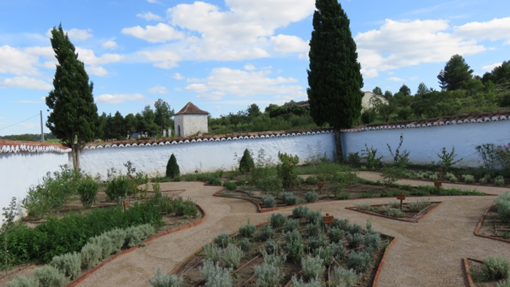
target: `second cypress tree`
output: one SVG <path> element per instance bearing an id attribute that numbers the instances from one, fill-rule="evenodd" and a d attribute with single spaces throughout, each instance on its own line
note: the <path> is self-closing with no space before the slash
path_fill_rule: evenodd
<path id="1" fill-rule="evenodd" d="M 174 178 L 177 176 L 179 176 L 180 172 L 179 165 L 177 164 L 176 157 L 172 154 L 167 164 L 166 171 L 166 176 L 173 179 Z"/>

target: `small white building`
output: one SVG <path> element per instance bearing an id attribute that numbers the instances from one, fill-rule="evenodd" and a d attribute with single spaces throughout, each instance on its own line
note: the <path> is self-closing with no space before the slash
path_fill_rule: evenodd
<path id="1" fill-rule="evenodd" d="M 174 115 L 174 123 L 175 135 L 178 137 L 183 137 L 196 135 L 200 133 L 208 133 L 208 117 L 209 113 L 200 109 L 192 103 L 188 102 L 179 112 Z"/>

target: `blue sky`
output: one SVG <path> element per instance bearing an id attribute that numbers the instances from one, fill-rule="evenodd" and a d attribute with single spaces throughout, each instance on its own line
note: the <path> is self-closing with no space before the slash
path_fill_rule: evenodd
<path id="1" fill-rule="evenodd" d="M 76 47 L 94 86 L 94 96 L 100 113 L 137 113 L 160 98 L 168 102 L 177 113 L 189 100 L 214 117 L 243 109 L 254 102 L 263 108 L 270 103 L 282 104 L 291 100 L 306 100 L 308 54 L 315 0 L 211 0 L 197 1 L 175 0 L 2 0 L 0 4 L 0 135 L 40 132 L 38 112 L 43 109 L 43 119 L 47 116 L 44 98 L 52 88 L 56 60 L 49 41 L 49 30 L 61 23 Z M 363 90 L 371 90 L 376 86 L 395 92 L 405 83 L 414 93 L 420 82 L 438 90 L 437 74 L 453 54 L 462 54 L 475 73 L 481 75 L 503 61 L 510 60 L 510 4 L 509 0 L 415 1 L 341 0 L 341 4 L 351 21 L 351 31 L 357 45 L 364 81 Z"/>

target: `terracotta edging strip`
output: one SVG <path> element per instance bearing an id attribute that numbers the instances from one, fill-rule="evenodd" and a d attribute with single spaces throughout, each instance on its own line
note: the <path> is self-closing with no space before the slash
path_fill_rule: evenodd
<path id="1" fill-rule="evenodd" d="M 489 212 L 495 205 L 491 205 L 482 215 L 474 231 L 474 235 L 477 236 L 490 239 L 508 243 L 510 243 L 510 240 L 507 239 L 490 236 L 479 234 L 479 232 L 482 226 L 486 216 Z"/>
<path id="2" fill-rule="evenodd" d="M 434 210 L 442 204 L 444 202 L 430 202 L 433 203 L 437 203 L 437 205 L 430 209 L 418 219 L 409 219 L 393 217 L 381 214 L 374 212 L 362 210 L 358 210 L 357 207 L 345 207 L 345 209 L 376 216 L 394 220 L 405 222 L 417 223 L 423 219 L 427 216 Z M 387 204 L 377 204 L 375 205 L 370 205 L 371 207 L 374 206 L 382 206 Z"/>
<path id="3" fill-rule="evenodd" d="M 386 248 L 380 262 L 373 280 L 372 287 L 377 287 L 379 277 L 382 271 L 383 266 L 384 266 L 387 255 L 389 251 L 398 240 L 395 236 L 392 241 L 390 243 Z"/>
<path id="4" fill-rule="evenodd" d="M 483 265 L 483 261 L 478 259 L 470 258 L 463 258 L 463 265 L 466 273 L 466 277 L 469 285 L 469 287 L 476 287 L 477 285 L 475 284 L 473 279 L 472 276 L 469 265 L 469 260 L 479 263 L 482 263 Z"/>
<path id="5" fill-rule="evenodd" d="M 74 287 L 78 285 L 84 281 L 102 267 L 108 263 L 121 256 L 131 252 L 139 248 L 141 246 L 136 246 L 129 249 L 120 252 L 105 260 L 99 265 L 67 284 L 66 286 L 70 287 Z M 189 224 L 173 230 L 168 231 L 164 233 L 156 235 L 144 241 L 148 243 L 163 236 L 193 227 L 198 225 L 202 223 L 207 217 L 204 209 L 199 205 L 195 203 L 198 208 L 203 214 L 202 218 L 196 222 L 192 222 Z"/>

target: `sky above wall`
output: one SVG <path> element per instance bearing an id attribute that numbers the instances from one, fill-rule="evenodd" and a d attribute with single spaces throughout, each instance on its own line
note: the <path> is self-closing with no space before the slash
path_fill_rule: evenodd
<path id="1" fill-rule="evenodd" d="M 39 111 L 43 110 L 43 121 L 48 115 L 44 99 L 52 88 L 56 60 L 49 40 L 51 28 L 56 27 L 61 23 L 75 46 L 94 86 L 93 93 L 100 113 L 137 113 L 160 98 L 167 101 L 177 113 L 189 100 L 215 117 L 248 108 L 251 103 L 257 103 L 262 109 L 270 103 L 281 104 L 291 100 L 299 101 L 306 100 L 309 41 L 311 36 L 315 0 L 210 0 L 198 1 L 176 0 L 59 0 L 44 1 L 25 0 L 0 1 L 0 135 L 40 132 Z M 437 75 L 453 54 L 462 54 L 476 74 L 482 75 L 504 61 L 510 60 L 510 4 L 509 0 L 418 1 L 340 0 L 341 5 L 350 19 L 352 35 L 357 45 L 364 81 L 363 90 L 371 91 L 376 86 L 394 93 L 405 83 L 414 93 L 421 82 L 432 88 L 439 89 Z"/>

